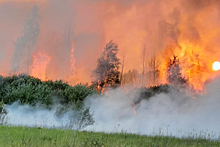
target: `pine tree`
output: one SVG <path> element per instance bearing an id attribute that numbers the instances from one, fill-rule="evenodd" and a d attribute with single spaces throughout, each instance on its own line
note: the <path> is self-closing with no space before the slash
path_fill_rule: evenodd
<path id="1" fill-rule="evenodd" d="M 94 79 L 94 81 L 92 81 L 93 86 L 97 89 L 103 90 L 102 89 L 105 87 L 115 87 L 119 86 L 120 82 L 119 77 L 120 76 L 119 67 L 121 63 L 120 64 L 120 59 L 116 56 L 118 52 L 118 45 L 116 44 L 112 41 L 110 41 L 106 46 L 101 56 L 97 61 L 97 65 L 96 69 L 92 72 L 92 76 Z"/>
<path id="2" fill-rule="evenodd" d="M 187 83 L 187 81 L 182 75 L 182 68 L 180 67 L 180 63 L 178 58 L 176 58 L 178 57 L 174 55 L 172 60 L 171 58 L 168 64 L 167 74 L 167 78 L 169 83 L 176 86 L 181 85 L 181 86 Z"/>

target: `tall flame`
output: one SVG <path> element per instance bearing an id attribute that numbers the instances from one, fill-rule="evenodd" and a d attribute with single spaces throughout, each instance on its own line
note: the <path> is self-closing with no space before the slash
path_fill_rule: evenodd
<path id="1" fill-rule="evenodd" d="M 70 64 L 71 68 L 70 66 L 71 70 L 71 74 L 67 80 L 71 85 L 73 85 L 77 84 L 76 81 L 77 83 L 76 78 L 76 72 L 75 74 L 76 69 L 75 64 L 74 49 L 74 41 L 72 41 L 72 47 L 70 55 Z"/>
<path id="2" fill-rule="evenodd" d="M 36 53 L 38 54 L 33 55 L 33 64 L 31 72 L 31 76 L 33 76 L 39 78 L 44 81 L 45 79 L 46 81 L 46 76 L 45 74 L 47 66 L 51 59 L 50 57 L 45 54 L 41 52 Z"/>
<path id="3" fill-rule="evenodd" d="M 173 45 L 166 48 L 165 47 L 165 52 L 163 57 L 162 58 L 162 63 L 161 72 L 162 74 L 161 79 L 167 82 L 168 84 L 168 81 L 166 81 L 166 76 L 167 66 L 168 61 L 172 58 L 172 56 L 176 55 L 180 61 L 180 65 L 182 69 L 181 71 L 183 76 L 184 77 L 188 80 L 189 86 L 193 89 L 199 91 L 203 91 L 204 87 L 204 83 L 210 78 L 213 73 L 212 67 L 213 59 L 207 58 L 207 56 L 202 52 L 200 50 L 199 46 L 197 46 L 187 43 L 189 44 L 183 44 L 183 43 L 178 46 Z M 220 67 L 218 63 L 217 61 L 214 65 L 216 69 Z"/>

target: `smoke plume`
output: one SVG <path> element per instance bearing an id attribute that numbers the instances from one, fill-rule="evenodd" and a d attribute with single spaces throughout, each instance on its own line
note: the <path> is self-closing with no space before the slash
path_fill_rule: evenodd
<path id="1" fill-rule="evenodd" d="M 133 92 L 128 95 L 128 94 L 123 93 L 119 90 L 115 91 L 111 94 L 108 94 L 98 98 L 87 98 L 86 104 L 90 106 L 92 112 L 94 112 L 95 125 L 90 126 L 89 125 L 87 129 L 91 131 L 118 132 L 124 131 L 122 132 L 136 133 L 144 135 L 165 135 L 179 137 L 208 137 L 208 133 L 214 138 L 218 138 L 220 128 L 218 124 L 220 121 L 219 115 L 220 109 L 218 105 L 219 101 L 219 92 L 218 88 L 220 83 L 219 77 L 215 82 L 207 85 L 207 89 L 206 93 L 202 97 L 201 95 L 194 97 L 185 95 L 185 96 L 178 92 L 174 91 L 167 94 L 162 93 L 150 98 L 150 100 L 143 100 L 138 104 L 132 107 L 133 100 L 137 98 L 139 93 L 137 92 Z"/>

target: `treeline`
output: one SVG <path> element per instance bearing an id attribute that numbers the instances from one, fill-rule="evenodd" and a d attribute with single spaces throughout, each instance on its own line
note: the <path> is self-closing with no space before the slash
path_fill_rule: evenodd
<path id="1" fill-rule="evenodd" d="M 6 77 L 0 76 L 0 101 L 6 104 L 11 104 L 17 102 L 22 105 L 23 104 L 27 104 L 33 106 L 40 104 L 45 106 L 50 109 L 53 105 L 58 103 L 67 106 L 73 105 L 77 107 L 77 108 L 81 108 L 86 97 L 94 95 L 99 95 L 103 94 L 93 88 L 96 87 L 80 84 L 73 86 L 69 85 L 68 83 L 61 80 L 57 81 L 51 81 L 53 80 L 45 81 L 41 81 L 40 79 L 22 74 L 19 75 L 8 76 Z M 165 93 L 169 92 L 170 85 L 165 84 L 165 85 L 154 86 L 146 88 L 147 87 L 138 88 L 134 89 L 140 91 L 140 96 L 134 100 L 134 103 L 138 103 L 142 99 L 149 99 L 156 94 L 161 93 Z M 133 91 L 127 92 L 129 93 Z"/>
<path id="2" fill-rule="evenodd" d="M 8 118 L 7 116 L 8 112 L 5 106 L 5 104 L 9 105 L 15 102 L 21 105 L 29 105 L 35 107 L 39 107 L 46 109 L 51 109 L 55 107 L 56 111 L 54 115 L 57 119 L 62 118 L 65 113 L 71 111 L 69 114 L 70 123 L 65 127 L 70 128 L 74 128 L 80 130 L 86 127 L 86 126 L 94 124 L 93 115 L 90 111 L 89 107 L 83 105 L 84 100 L 89 96 L 95 95 L 99 96 L 103 94 L 94 89 L 93 85 L 91 86 L 79 84 L 75 86 L 71 86 L 61 80 L 59 81 L 41 81 L 40 79 L 23 74 L 19 74 L 21 75 L 16 75 L 5 77 L 0 76 L 0 125 L 4 125 L 8 123 Z M 148 88 L 144 87 L 133 90 L 138 90 L 140 95 L 137 95 L 131 104 L 131 106 L 139 103 L 144 99 L 148 100 L 155 95 L 161 93 L 168 93 L 170 89 L 171 85 L 161 85 Z M 131 91 L 126 94 L 130 95 L 128 94 L 133 91 Z"/>
<path id="3" fill-rule="evenodd" d="M 16 75 L 5 77 L 0 76 L 0 100 L 5 104 L 11 104 L 17 101 L 21 104 L 28 104 L 34 106 L 38 104 L 38 103 L 43 104 L 49 107 L 53 105 L 55 98 L 60 103 L 64 105 L 69 105 L 73 104 L 80 108 L 83 104 L 83 101 L 87 96 L 95 94 L 102 93 L 106 90 L 119 87 L 124 82 L 124 78 L 130 74 L 131 78 L 136 78 L 132 76 L 132 74 L 137 75 L 139 74 L 132 71 L 123 74 L 123 67 L 124 61 L 121 63 L 120 59 L 117 56 L 118 50 L 118 45 L 111 40 L 106 46 L 101 56 L 97 61 L 97 66 L 92 73 L 93 80 L 91 86 L 80 84 L 71 87 L 68 83 L 61 80 L 57 81 L 47 80 L 49 81 L 41 81 L 40 79 L 29 76 L 24 74 Z M 183 86 L 187 85 L 187 80 L 182 75 L 179 60 L 177 56 L 173 56 L 167 64 L 167 80 L 170 84 L 168 85 L 160 85 L 147 88 L 146 87 L 143 82 L 145 76 L 142 76 L 141 93 L 141 99 L 145 98 L 148 99 L 154 95 L 155 93 L 168 92 L 170 85 L 179 86 Z M 154 82 L 158 77 L 159 71 L 157 63 L 156 58 L 152 58 L 148 63 L 152 65 L 151 67 L 152 71 L 149 73 L 153 76 Z M 145 74 L 145 67 L 143 63 L 143 74 Z M 119 69 L 121 65 L 122 69 Z"/>
<path id="4" fill-rule="evenodd" d="M 147 52 L 144 46 L 142 54 L 140 57 L 142 61 L 140 64 L 142 68 L 141 72 L 134 69 L 124 73 L 124 64 L 125 56 L 123 56 L 122 62 L 117 56 L 119 49 L 118 45 L 115 42 L 111 41 L 107 43 L 100 57 L 97 61 L 97 67 L 93 71 L 91 75 L 93 79 L 92 80 L 92 87 L 98 91 L 103 92 L 110 88 L 115 88 L 121 85 L 125 85 L 127 84 L 131 85 L 135 85 L 136 83 L 142 87 L 147 86 L 153 86 L 161 84 L 159 80 L 160 74 L 160 64 L 155 55 L 147 59 L 146 56 Z M 26 73 L 28 76 L 33 61 L 32 58 L 34 51 L 35 53 L 36 46 L 35 48 L 37 38 L 39 37 L 41 16 L 40 15 L 38 6 L 34 6 L 29 14 L 25 20 L 24 24 L 24 28 L 21 36 L 17 38 L 17 39 L 14 45 L 14 55 L 12 59 L 11 65 L 11 69 L 10 74 L 16 74 L 20 72 Z M 167 81 L 171 84 L 176 85 L 180 83 L 187 83 L 187 81 L 183 76 L 182 78 L 181 69 L 178 57 L 174 55 L 175 56 L 171 57 L 169 62 L 167 62 L 167 72 L 166 70 L 167 77 Z M 65 51 L 70 53 L 72 46 L 72 39 L 71 34 L 74 33 L 70 24 L 64 34 L 66 40 L 60 42 L 63 42 L 62 47 Z M 69 67 L 69 70 L 65 69 L 65 73 L 72 73 L 70 65 L 70 60 L 68 56 L 64 57 L 69 59 L 63 64 L 67 65 L 64 67 Z"/>
<path id="5" fill-rule="evenodd" d="M 135 88 L 136 87 L 132 85 L 139 85 L 139 87 L 142 87 L 160 85 L 160 74 L 161 72 L 159 68 L 159 62 L 155 56 L 146 61 L 145 52 L 146 54 L 146 50 L 144 47 L 142 58 L 143 63 L 142 64 L 142 70 L 140 74 L 136 69 L 131 70 L 127 71 L 129 72 L 123 73 L 124 69 L 124 56 L 121 64 L 121 60 L 117 57 L 118 50 L 119 52 L 118 45 L 112 41 L 110 41 L 106 46 L 103 51 L 100 58 L 97 61 L 97 65 L 96 69 L 93 70 L 91 78 L 92 77 L 93 78 L 92 85 L 97 91 L 99 91 L 103 92 L 108 89 L 115 88 L 122 85 L 126 85 L 127 84 L 132 86 L 131 90 Z M 179 58 L 177 56 L 173 55 L 167 62 L 165 71 L 166 75 L 166 80 L 169 85 L 179 86 L 177 87 L 187 86 L 188 82 L 188 81 L 182 74 L 182 67 L 181 67 Z M 146 84 L 147 82 L 151 84 Z"/>

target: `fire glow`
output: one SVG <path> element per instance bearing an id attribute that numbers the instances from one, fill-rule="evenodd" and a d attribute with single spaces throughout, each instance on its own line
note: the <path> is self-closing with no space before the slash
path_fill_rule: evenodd
<path id="1" fill-rule="evenodd" d="M 51 60 L 50 57 L 45 54 L 39 52 L 38 54 L 37 52 L 37 54 L 33 56 L 33 61 L 34 59 L 33 63 L 31 75 L 35 77 L 37 77 L 44 81 L 45 80 L 46 80 L 45 72 L 46 72 L 47 65 L 50 61 Z"/>
<path id="2" fill-rule="evenodd" d="M 64 3 L 60 1 L 55 1 L 43 0 L 39 1 L 21 0 L 10 0 L 10 2 L 3 0 L 0 3 L 0 20 L 4 19 L 0 25 L 0 31 L 5 35 L 1 35 L 0 45 L 1 50 L 5 57 L 0 57 L 1 65 L 0 74 L 10 73 L 13 69 L 10 64 L 15 49 L 14 43 L 20 36 L 24 27 L 25 17 L 29 15 L 31 7 L 38 5 L 41 18 L 40 23 L 40 32 L 34 47 L 38 48 L 32 57 L 32 62 L 30 74 L 44 80 L 48 79 L 57 80 L 61 79 L 67 81 L 71 84 L 82 83 L 91 83 L 91 72 L 95 69 L 97 60 L 101 53 L 106 43 L 112 40 L 118 44 L 119 48 L 118 57 L 122 60 L 125 56 L 124 67 L 124 74 L 131 70 L 136 70 L 140 76 L 142 72 L 142 63 L 146 63 L 146 74 L 152 71 L 147 68 L 148 59 L 155 55 L 158 62 L 158 71 L 160 71 L 158 82 L 152 82 L 148 76 L 144 82 L 145 87 L 167 83 L 166 77 L 167 63 L 174 55 L 178 56 L 182 69 L 182 73 L 189 81 L 191 88 L 201 90 L 204 88 L 204 84 L 212 75 L 216 71 L 220 69 L 219 62 L 212 63 L 220 57 L 219 46 L 220 26 L 219 13 L 219 0 L 214 0 L 207 2 L 202 2 L 198 5 L 196 0 L 178 0 L 174 2 L 165 0 L 157 1 L 119 1 L 115 0 L 109 1 L 76 1 L 68 0 Z M 142 61 L 142 52 L 144 44 L 146 48 L 146 61 Z M 138 78 L 129 83 L 140 86 L 140 80 Z M 25 72 L 23 68 L 20 72 Z"/>

